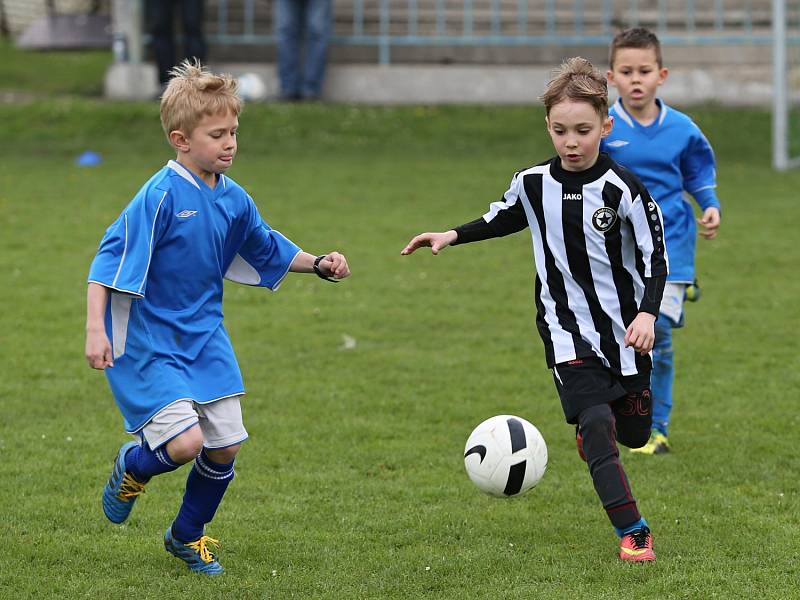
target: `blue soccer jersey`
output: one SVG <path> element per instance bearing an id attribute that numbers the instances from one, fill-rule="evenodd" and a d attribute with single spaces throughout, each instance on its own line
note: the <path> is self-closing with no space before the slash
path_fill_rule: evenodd
<path id="1" fill-rule="evenodd" d="M 684 192 L 691 194 L 702 209 L 721 206 L 715 192 L 716 180 L 715 158 L 710 144 L 695 123 L 686 115 L 670 107 L 658 98 L 659 117 L 649 126 L 642 125 L 627 113 L 619 99 L 608 112 L 615 118 L 611 134 L 602 142 L 601 149 L 609 154 L 615 161 L 633 171 L 643 182 L 660 207 L 663 217 L 670 265 L 668 281 L 690 283 L 694 280 L 696 225 L 693 207 L 684 197 Z"/>
<path id="2" fill-rule="evenodd" d="M 143 186 L 128 206 L 105 233 L 90 269 L 89 280 L 107 287 L 111 292 L 105 316 L 106 330 L 113 349 L 114 367 L 104 370 L 129 432 L 138 431 L 162 408 L 184 397 L 203 404 L 245 392 L 241 375 L 222 317 L 223 278 L 276 291 L 300 248 L 263 221 L 253 201 L 239 185 L 221 174 L 214 190 L 176 161 L 171 161 Z"/>

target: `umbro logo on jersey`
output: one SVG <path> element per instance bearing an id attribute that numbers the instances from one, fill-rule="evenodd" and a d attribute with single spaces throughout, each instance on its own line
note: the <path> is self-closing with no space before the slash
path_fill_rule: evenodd
<path id="1" fill-rule="evenodd" d="M 564 193 L 562 196 L 562 201 L 581 201 L 582 199 L 582 194 L 580 193 Z"/>
<path id="2" fill-rule="evenodd" d="M 629 142 L 624 140 L 621 140 L 617 139 L 619 140 L 614 140 L 607 143 L 606 145 L 610 147 L 617 148 L 625 146 L 629 144 Z"/>
<path id="3" fill-rule="evenodd" d="M 186 218 L 191 217 L 197 214 L 198 211 L 194 210 L 184 210 L 182 211 L 175 216 L 178 218 Z"/>
<path id="4" fill-rule="evenodd" d="M 609 207 L 602 207 L 595 211 L 592 217 L 592 224 L 595 229 L 601 232 L 606 232 L 613 226 L 617 218 L 617 214 L 615 210 Z"/>

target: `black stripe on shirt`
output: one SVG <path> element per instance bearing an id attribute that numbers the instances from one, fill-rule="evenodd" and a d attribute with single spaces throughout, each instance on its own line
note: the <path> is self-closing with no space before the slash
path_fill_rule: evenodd
<path id="1" fill-rule="evenodd" d="M 583 231 L 584 223 L 583 202 L 563 199 L 566 194 L 577 194 L 583 197 L 583 191 L 582 186 L 569 186 L 562 183 L 562 225 L 564 232 L 575 232 L 571 239 L 565 234 L 565 248 L 568 265 L 572 276 L 583 292 L 595 329 L 600 335 L 600 347 L 601 351 L 608 361 L 611 369 L 616 372 L 621 372 L 620 349 L 616 342 L 613 330 L 613 322 L 603 309 L 595 288 L 585 236 L 579 233 Z"/>
<path id="2" fill-rule="evenodd" d="M 574 313 L 569 307 L 568 298 L 563 276 L 556 266 L 556 262 L 548 244 L 542 243 L 545 260 L 546 279 L 550 294 L 555 304 L 556 317 L 563 330 L 570 333 L 575 349 L 576 357 L 596 356 L 591 347 L 579 334 L 580 330 Z M 523 177 L 523 185 L 538 224 L 542 241 L 547 239 L 547 230 L 542 203 L 542 174 L 530 174 Z M 546 312 L 544 304 L 540 301 L 541 293 L 541 284 L 537 289 L 537 326 L 545 345 L 550 339 L 550 343 L 546 350 L 549 366 L 553 365 L 554 350 L 545 316 Z"/>
<path id="3" fill-rule="evenodd" d="M 617 224 L 605 233 L 605 247 L 609 260 L 623 320 L 626 327 L 633 321 L 639 311 L 635 298 L 635 290 L 632 277 L 625 267 L 623 262 L 621 229 L 622 223 L 618 220 Z M 602 192 L 603 204 L 618 213 L 623 193 L 621 189 L 612 183 L 606 182 Z"/>

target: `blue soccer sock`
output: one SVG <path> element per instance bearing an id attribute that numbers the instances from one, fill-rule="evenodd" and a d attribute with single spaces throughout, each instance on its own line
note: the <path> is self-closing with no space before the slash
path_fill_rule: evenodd
<path id="1" fill-rule="evenodd" d="M 614 527 L 615 531 L 620 538 L 632 532 L 647 526 L 646 520 L 642 516 L 639 520 L 625 527 L 621 528 Z"/>
<path id="2" fill-rule="evenodd" d="M 655 326 L 655 341 L 653 349 L 653 366 L 651 376 L 651 388 L 653 403 L 653 429 L 667 436 L 668 428 L 673 402 L 673 385 L 675 369 L 674 364 L 674 353 L 672 343 L 672 325 L 667 317 L 660 315 Z"/>
<path id="3" fill-rule="evenodd" d="M 183 502 L 172 527 L 173 536 L 180 541 L 185 542 L 195 541 L 203 535 L 205 524 L 212 520 L 228 486 L 234 475 L 233 461 L 228 464 L 221 464 L 210 461 L 204 447 L 197 458 L 188 476 Z"/>
<path id="4" fill-rule="evenodd" d="M 145 441 L 140 445 L 129 450 L 125 457 L 126 470 L 130 472 L 136 480 L 142 483 L 146 483 L 152 477 L 159 474 L 172 471 L 181 466 L 170 458 L 166 450 L 166 446 L 162 445 L 154 451 L 150 449 L 149 445 Z"/>

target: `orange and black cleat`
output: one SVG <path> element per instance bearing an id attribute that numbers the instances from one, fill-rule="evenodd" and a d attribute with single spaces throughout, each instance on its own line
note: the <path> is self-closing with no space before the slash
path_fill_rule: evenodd
<path id="1" fill-rule="evenodd" d="M 653 548 L 653 540 L 649 528 L 645 526 L 623 536 L 621 540 L 619 558 L 625 561 L 641 562 L 646 561 L 655 561 L 656 557 Z"/>

